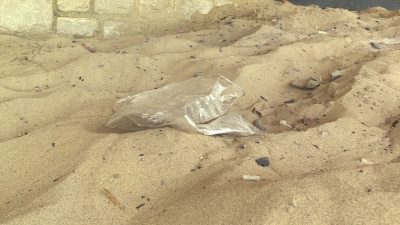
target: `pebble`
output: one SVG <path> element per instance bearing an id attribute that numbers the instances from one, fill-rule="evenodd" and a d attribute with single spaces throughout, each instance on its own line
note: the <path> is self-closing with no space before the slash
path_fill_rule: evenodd
<path id="1" fill-rule="evenodd" d="M 255 160 L 257 164 L 258 165 L 262 167 L 268 167 L 270 164 L 270 159 L 267 157 L 263 157 L 259 158 Z"/>
<path id="2" fill-rule="evenodd" d="M 291 85 L 294 87 L 307 90 L 314 90 L 320 86 L 321 84 L 321 80 L 317 78 L 310 78 L 306 80 L 300 80 L 302 79 L 295 80 L 291 82 Z"/>
<path id="3" fill-rule="evenodd" d="M 295 99 L 291 99 L 286 101 L 283 103 L 288 104 L 295 103 L 297 101 Z"/>
<path id="4" fill-rule="evenodd" d="M 285 126 L 291 128 L 293 128 L 293 126 L 289 124 L 286 120 L 281 120 L 279 123 L 280 125 Z"/>
<path id="5" fill-rule="evenodd" d="M 267 129 L 266 125 L 259 119 L 257 119 L 253 121 L 253 125 L 262 131 L 266 131 Z"/>
<path id="6" fill-rule="evenodd" d="M 370 44 L 373 48 L 378 49 L 382 49 L 384 47 L 383 44 L 374 42 L 370 42 Z"/>
<path id="7" fill-rule="evenodd" d="M 304 87 L 304 88 L 308 89 L 313 90 L 317 88 L 321 85 L 321 80 L 316 78 L 311 78 L 308 80 L 307 81 Z"/>
<path id="8" fill-rule="evenodd" d="M 342 70 L 337 70 L 331 73 L 331 80 L 332 82 L 342 77 L 344 73 L 343 72 Z"/>
<path id="9" fill-rule="evenodd" d="M 364 158 L 361 158 L 360 161 L 362 164 L 371 165 L 375 164 L 374 163 Z"/>

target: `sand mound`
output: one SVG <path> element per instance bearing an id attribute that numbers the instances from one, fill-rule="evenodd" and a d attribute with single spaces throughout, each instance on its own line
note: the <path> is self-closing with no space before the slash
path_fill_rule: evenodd
<path id="1" fill-rule="evenodd" d="M 114 41 L 76 40 L 58 37 L 30 39 L 0 35 L 0 122 L 0 223 L 5 224 L 303 224 L 400 224 L 400 44 L 400 24 L 398 14 L 378 8 L 360 14 L 343 10 L 296 6 L 269 1 L 263 5 L 227 6 L 216 9 L 208 15 L 194 17 L 193 31 L 159 37 L 129 37 Z M 264 135 L 247 138 L 211 137 L 167 128 L 124 133 L 104 128 L 114 102 L 123 97 L 192 77 L 223 75 L 240 85 L 247 93 L 234 107 L 251 120 L 257 119 L 269 130 Z M 293 80 L 317 78 L 321 82 L 315 90 L 305 90 L 289 85 Z M 269 167 L 258 167 L 255 158 L 268 156 L 271 162 Z M 262 178 L 258 183 L 241 180 L 242 175 L 257 175 Z M 92 54 L 82 47 L 82 43 L 92 45 L 98 51 Z M 339 70 L 340 76 L 332 80 L 331 73 Z M 378 44 L 379 49 L 370 45 L 372 39 Z"/>

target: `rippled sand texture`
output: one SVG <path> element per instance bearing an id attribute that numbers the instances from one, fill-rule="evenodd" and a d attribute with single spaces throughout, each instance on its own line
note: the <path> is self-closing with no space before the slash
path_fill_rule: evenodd
<path id="1" fill-rule="evenodd" d="M 202 25 L 193 25 L 195 30 L 157 37 L 135 36 L 112 41 L 76 40 L 58 37 L 29 39 L 0 35 L 0 224 L 119 224 L 186 224 L 400 224 L 400 44 L 400 14 L 377 8 L 359 14 L 345 10 L 295 6 L 267 0 L 263 5 L 229 6 L 214 10 L 210 15 L 194 18 Z M 192 77 L 224 75 L 242 87 L 248 93 L 235 106 L 249 121 L 259 117 L 269 131 L 263 135 L 248 138 L 212 137 L 166 128 L 130 133 L 122 133 L 103 127 L 111 114 L 114 102 L 119 98 Z M 322 85 L 315 90 L 300 90 L 289 85 L 294 80 L 312 77 L 322 79 Z M 272 163 L 269 167 L 259 167 L 254 160 L 267 155 Z M 242 181 L 242 175 L 260 175 L 260 182 Z M 343 76 L 331 82 L 330 73 L 343 69 Z M 383 42 L 380 50 L 370 46 L 371 39 Z M 81 47 L 82 43 L 93 46 L 97 52 L 92 53 Z M 281 125 L 284 119 L 289 126 Z"/>

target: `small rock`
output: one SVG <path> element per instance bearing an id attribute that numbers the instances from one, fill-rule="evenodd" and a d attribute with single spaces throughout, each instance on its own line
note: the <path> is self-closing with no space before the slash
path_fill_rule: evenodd
<path id="1" fill-rule="evenodd" d="M 313 90 L 317 88 L 321 85 L 321 80 L 316 78 L 310 78 L 306 83 L 304 87 L 304 88 L 308 89 Z"/>
<path id="2" fill-rule="evenodd" d="M 281 120 L 279 123 L 280 125 L 285 126 L 291 128 L 293 128 L 293 126 L 289 124 L 286 120 Z"/>
<path id="3" fill-rule="evenodd" d="M 294 87 L 307 90 L 314 90 L 320 86 L 321 84 L 321 80 L 317 78 L 313 78 L 313 77 L 306 80 L 299 79 L 297 80 L 292 81 L 291 84 Z"/>
<path id="4" fill-rule="evenodd" d="M 259 119 L 257 119 L 253 121 L 253 125 L 262 131 L 266 131 L 267 129 L 266 125 Z"/>
<path id="5" fill-rule="evenodd" d="M 241 144 L 240 146 L 239 144 L 239 149 L 241 149 L 242 150 L 246 148 L 246 145 L 245 144 Z"/>
<path id="6" fill-rule="evenodd" d="M 332 82 L 342 77 L 344 73 L 342 70 L 337 70 L 331 73 L 331 80 Z"/>
<path id="7" fill-rule="evenodd" d="M 375 42 L 370 42 L 370 44 L 373 48 L 378 49 L 382 49 L 384 47 L 383 44 Z"/>
<path id="8" fill-rule="evenodd" d="M 371 165 L 375 164 L 374 163 L 364 158 L 361 158 L 360 161 L 362 164 Z"/>
<path id="9" fill-rule="evenodd" d="M 295 103 L 297 101 L 295 99 L 291 99 L 286 101 L 283 103 L 288 104 Z"/>
<path id="10" fill-rule="evenodd" d="M 267 157 L 263 157 L 259 158 L 255 160 L 257 164 L 258 165 L 264 167 L 268 167 L 270 164 L 270 159 Z"/>

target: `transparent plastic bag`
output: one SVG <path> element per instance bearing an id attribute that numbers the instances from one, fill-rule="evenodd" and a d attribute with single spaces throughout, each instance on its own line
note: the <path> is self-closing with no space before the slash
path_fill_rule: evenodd
<path id="1" fill-rule="evenodd" d="M 244 91 L 238 86 L 229 80 L 223 77 L 198 77 L 162 87 L 162 88 L 145 92 L 124 98 L 117 102 L 114 108 L 115 113 L 110 119 L 107 124 L 108 127 L 132 131 L 142 130 L 144 128 L 155 128 L 159 127 L 170 126 L 185 130 L 196 131 L 208 135 L 227 134 L 247 136 L 259 133 L 259 130 L 247 121 L 237 113 L 227 113 L 229 108 L 233 105 L 235 100 L 244 95 Z"/>

